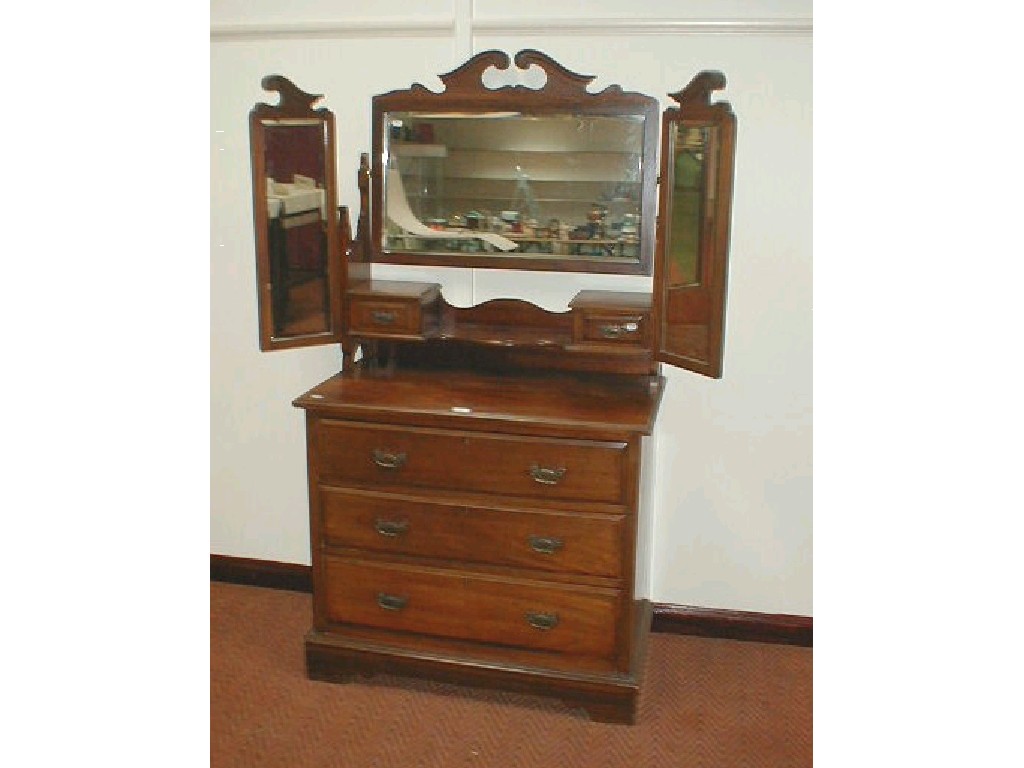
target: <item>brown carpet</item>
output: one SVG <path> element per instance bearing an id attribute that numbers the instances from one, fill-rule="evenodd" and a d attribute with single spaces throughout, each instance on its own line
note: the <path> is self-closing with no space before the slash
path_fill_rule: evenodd
<path id="1" fill-rule="evenodd" d="M 593 724 L 557 701 L 524 695 L 389 678 L 340 685 L 309 681 L 304 675 L 303 636 L 312 621 L 309 594 L 213 582 L 211 586 L 211 765 L 215 768 L 242 766 L 423 768 L 439 766 L 502 768 L 634 768 L 646 766 L 725 767 L 811 766 L 812 760 L 812 650 L 807 648 L 653 633 L 636 726 Z"/>

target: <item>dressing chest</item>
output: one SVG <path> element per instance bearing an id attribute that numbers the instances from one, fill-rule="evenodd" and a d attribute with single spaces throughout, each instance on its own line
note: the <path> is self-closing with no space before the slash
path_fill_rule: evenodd
<path id="1" fill-rule="evenodd" d="M 602 721 L 634 723 L 651 617 L 650 603 L 636 589 L 647 564 L 641 549 L 653 530 L 643 490 L 652 470 L 650 442 L 664 388 L 662 362 L 720 377 L 735 121 L 726 103 L 711 103 L 710 93 L 725 86 L 719 73 L 699 73 L 658 121 L 657 100 L 613 86 L 594 94 L 585 89 L 592 78 L 571 72 L 540 52 L 527 50 L 513 59 L 519 70 L 538 65 L 546 75 L 544 87 L 483 87 L 485 69 L 506 70 L 513 61 L 501 51 L 483 52 L 442 78 L 441 94 L 418 85 L 373 98 L 373 152 L 359 168 L 360 209 L 354 237 L 344 208 L 338 207 L 330 170 L 314 181 L 323 188 L 323 284 L 313 291 L 325 330 L 287 337 L 261 332 L 263 349 L 339 342 L 343 370 L 294 400 L 306 418 L 314 624 L 305 641 L 308 676 L 338 682 L 379 672 L 552 695 Z M 653 276 L 653 291 L 582 290 L 567 298 L 565 311 L 550 311 L 513 296 L 462 307 L 448 303 L 442 283 L 378 279 L 373 266 L 382 263 Z M 261 330 L 286 326 L 266 313 L 302 311 L 298 292 L 290 309 L 268 268 L 261 199 L 288 169 L 287 157 L 268 157 L 262 132 L 290 125 L 321 126 L 325 145 L 334 151 L 333 116 L 311 106 L 318 99 L 276 75 L 263 83 L 282 95 L 279 106 L 258 105 L 251 116 L 258 266 L 261 271 Z M 659 126 L 662 166 L 656 167 Z"/>

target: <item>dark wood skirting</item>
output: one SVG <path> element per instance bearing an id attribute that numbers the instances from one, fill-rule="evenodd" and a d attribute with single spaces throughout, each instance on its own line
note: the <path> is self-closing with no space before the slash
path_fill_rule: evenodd
<path id="1" fill-rule="evenodd" d="M 307 565 L 211 554 L 211 581 L 225 582 L 303 592 L 312 592 L 311 567 Z"/>
<path id="2" fill-rule="evenodd" d="M 813 618 L 805 616 L 751 612 L 660 603 L 653 603 L 653 632 L 695 635 L 700 636 L 812 647 Z M 211 580 L 216 581 L 311 593 L 311 568 L 307 565 L 211 554 Z"/>
<path id="3" fill-rule="evenodd" d="M 813 618 L 807 616 L 776 614 L 654 603 L 653 609 L 652 631 L 657 632 L 695 635 L 711 637 L 812 647 Z"/>

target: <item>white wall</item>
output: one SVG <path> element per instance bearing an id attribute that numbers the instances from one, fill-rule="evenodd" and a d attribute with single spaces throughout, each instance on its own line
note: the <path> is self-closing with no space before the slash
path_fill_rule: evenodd
<path id="1" fill-rule="evenodd" d="M 660 97 L 679 89 L 700 69 L 722 69 L 729 81 L 721 97 L 731 102 L 739 122 L 724 377 L 716 382 L 665 365 L 668 387 L 653 443 L 656 465 L 651 494 L 654 516 L 648 594 L 658 602 L 811 616 L 811 1 L 739 2 L 652 2 L 500 3 L 495 0 L 429 0 L 399 14 L 395 3 L 360 2 L 357 11 L 323 0 L 289 3 L 213 0 L 211 46 L 211 552 L 308 564 L 303 416 L 289 401 L 339 368 L 337 347 L 259 352 L 247 126 L 247 113 L 255 102 L 276 99 L 258 85 L 265 74 L 283 73 L 305 90 L 320 93 L 337 118 L 340 202 L 358 210 L 355 176 L 359 153 L 370 149 L 370 99 L 374 94 L 419 83 L 440 90 L 437 77 L 480 50 L 539 48 L 571 70 L 597 76 L 593 90 L 614 84 Z M 446 298 L 460 304 L 511 294 L 559 310 L 580 287 L 650 288 L 650 278 L 544 274 L 483 270 L 446 270 L 390 267 L 387 274 L 421 276 L 444 283 Z"/>

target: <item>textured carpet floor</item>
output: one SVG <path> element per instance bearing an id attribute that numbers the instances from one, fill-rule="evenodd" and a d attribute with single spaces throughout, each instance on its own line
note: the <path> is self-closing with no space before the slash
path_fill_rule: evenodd
<path id="1" fill-rule="evenodd" d="M 593 724 L 557 701 L 524 695 L 388 678 L 342 685 L 309 681 L 304 675 L 303 636 L 311 622 L 311 597 L 307 594 L 211 582 L 211 765 L 215 768 L 243 766 L 425 768 L 438 766 L 504 768 L 605 768 L 658 766 L 751 768 L 812 765 L 812 651 L 808 648 L 652 633 L 636 726 Z"/>

